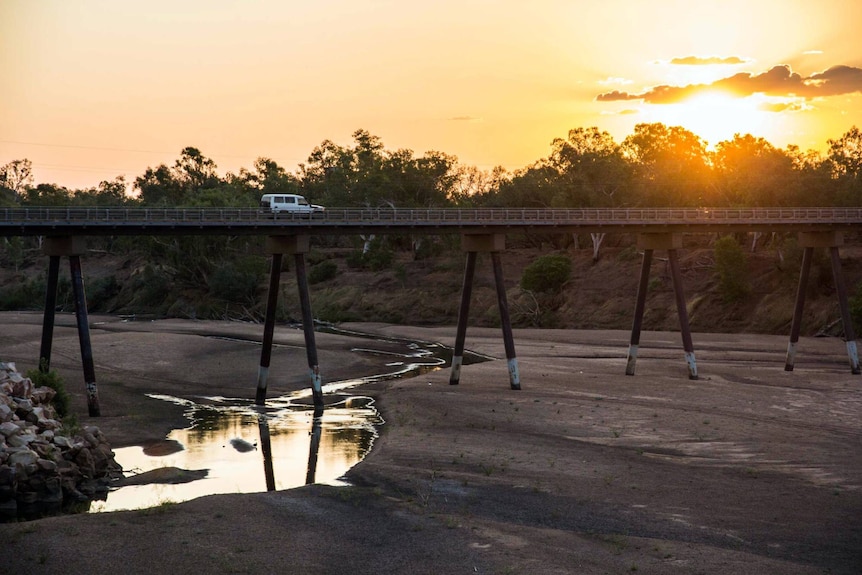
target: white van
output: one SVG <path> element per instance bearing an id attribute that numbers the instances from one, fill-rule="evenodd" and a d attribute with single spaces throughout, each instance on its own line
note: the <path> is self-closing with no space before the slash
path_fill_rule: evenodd
<path id="1" fill-rule="evenodd" d="M 323 215 L 325 208 L 322 206 L 311 204 L 301 195 L 289 194 L 265 194 L 261 197 L 260 204 L 261 208 L 264 213 L 270 213 L 276 215 L 283 212 L 287 213 L 304 214 L 310 215 L 317 214 Z"/>

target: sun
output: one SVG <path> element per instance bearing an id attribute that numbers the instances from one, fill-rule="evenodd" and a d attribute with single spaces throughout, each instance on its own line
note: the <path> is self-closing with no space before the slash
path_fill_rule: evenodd
<path id="1" fill-rule="evenodd" d="M 750 134 L 763 137 L 769 126 L 769 113 L 762 110 L 762 104 L 757 97 L 738 98 L 719 91 L 710 91 L 690 98 L 678 103 L 651 107 L 644 113 L 649 117 L 651 122 L 660 122 L 668 126 L 680 126 L 696 134 L 706 141 L 711 149 L 721 141 L 730 140 L 737 134 Z"/>

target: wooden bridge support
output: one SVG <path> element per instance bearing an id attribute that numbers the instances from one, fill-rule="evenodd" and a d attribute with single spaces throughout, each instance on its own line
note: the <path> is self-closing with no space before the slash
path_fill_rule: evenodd
<path id="1" fill-rule="evenodd" d="M 270 432 L 268 422 L 267 415 L 262 412 L 258 414 L 258 424 L 260 439 L 261 450 L 263 457 L 265 482 L 267 491 L 276 491 Z"/>
<path id="2" fill-rule="evenodd" d="M 77 327 L 87 396 L 88 412 L 91 417 L 100 417 L 100 407 L 96 382 L 94 364 L 80 256 L 87 250 L 83 238 L 69 236 L 44 238 L 43 250 L 49 257 L 49 264 L 40 354 L 39 369 L 47 373 L 50 369 L 50 365 L 59 271 L 60 256 L 67 256 L 69 260 Z"/>
<path id="3" fill-rule="evenodd" d="M 491 253 L 500 316 L 511 389 L 521 390 L 519 370 L 514 345 L 513 335 L 502 271 L 500 253 L 505 247 L 505 236 L 501 234 L 464 234 L 462 238 L 462 250 L 467 253 L 467 257 L 458 322 L 449 384 L 455 385 L 459 384 L 465 341 L 477 252 Z"/>
<path id="4" fill-rule="evenodd" d="M 627 354 L 626 375 L 634 375 L 638 352 L 650 270 L 654 250 L 659 249 L 667 250 L 680 325 L 683 346 L 690 379 L 694 380 L 698 379 L 697 368 L 680 270 L 677 250 L 681 247 L 682 239 L 680 234 L 641 234 L 638 238 L 638 248 L 644 250 L 634 317 L 629 349 Z"/>
<path id="5" fill-rule="evenodd" d="M 306 484 L 309 485 L 315 483 L 319 449 L 321 440 L 322 430 L 323 406 L 315 406 L 313 414 L 312 427 L 310 434 L 310 440 L 309 457 L 307 465 Z"/>
<path id="6" fill-rule="evenodd" d="M 799 234 L 798 244 L 804 250 L 795 306 L 791 326 L 791 331 L 786 356 L 785 371 L 792 371 L 794 367 L 796 350 L 798 342 L 804 308 L 805 294 L 807 288 L 814 248 L 828 248 L 830 252 L 832 272 L 836 290 L 845 338 L 847 351 L 852 375 L 861 373 L 855 334 L 849 310 L 847 290 L 843 278 L 839 252 L 839 248 L 843 243 L 843 236 L 841 232 L 806 232 Z"/>
<path id="7" fill-rule="evenodd" d="M 309 237 L 302 235 L 295 236 L 268 236 L 266 242 L 266 251 L 271 254 L 272 260 L 260 364 L 258 372 L 256 395 L 256 404 L 263 405 L 265 401 L 268 375 L 270 366 L 278 292 L 283 253 L 294 254 L 294 260 L 303 321 L 305 344 L 314 405 L 323 406 L 322 388 L 314 330 L 313 317 L 310 302 L 305 261 L 305 254 L 309 249 Z"/>

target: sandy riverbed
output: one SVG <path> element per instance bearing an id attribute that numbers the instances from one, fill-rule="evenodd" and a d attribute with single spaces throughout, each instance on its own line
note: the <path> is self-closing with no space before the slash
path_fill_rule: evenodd
<path id="1" fill-rule="evenodd" d="M 794 373 L 783 372 L 786 337 L 694 334 L 700 380 L 688 381 L 678 333 L 644 333 L 636 377 L 623 376 L 628 333 L 616 331 L 515 330 L 523 390 L 510 391 L 505 359 L 464 367 L 460 386 L 449 386 L 447 370 L 369 386 L 362 392 L 374 396 L 386 422 L 370 456 L 348 473 L 353 487 L 314 486 L 279 492 L 212 496 L 147 510 L 47 518 L 33 522 L 0 525 L 3 572 L 18 573 L 579 573 L 692 573 L 859 574 L 862 565 L 862 378 L 850 375 L 842 340 L 802 339 Z M 122 322 L 110 317 L 92 317 L 92 336 L 102 418 L 88 419 L 73 317 L 58 317 L 52 365 L 66 377 L 80 421 L 99 425 L 116 447 L 161 439 L 174 426 L 184 425 L 181 410 L 143 394 L 253 396 L 260 349 L 240 340 L 261 338 L 261 325 L 194 321 Z M 307 386 L 302 331 L 277 327 L 269 394 L 284 393 Z M 2 313 L 0 358 L 29 370 L 39 353 L 41 315 Z M 358 343 L 353 338 L 320 333 L 317 337 L 324 382 L 370 374 L 372 365 L 349 349 Z M 347 326 L 366 332 L 453 344 L 454 327 L 428 328 L 364 324 Z M 467 349 L 503 358 L 499 330 L 470 328 Z"/>

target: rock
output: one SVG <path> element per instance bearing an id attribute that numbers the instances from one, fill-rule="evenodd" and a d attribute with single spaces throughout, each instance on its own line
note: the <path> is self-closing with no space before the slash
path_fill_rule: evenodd
<path id="1" fill-rule="evenodd" d="M 99 442 L 89 428 L 85 428 L 81 435 L 82 438 L 89 447 L 95 447 L 99 445 Z"/>
<path id="2" fill-rule="evenodd" d="M 14 410 L 9 406 L 4 403 L 0 403 L 0 422 L 7 422 L 11 420 L 14 415 Z"/>
<path id="3" fill-rule="evenodd" d="M 14 452 L 10 455 L 9 462 L 11 466 L 22 466 L 26 468 L 31 466 L 35 466 L 36 462 L 38 459 L 38 454 L 28 449 L 23 449 Z"/>
<path id="4" fill-rule="evenodd" d="M 15 402 L 16 406 L 16 413 L 20 416 L 20 412 L 28 413 L 33 410 L 33 404 L 32 400 L 28 398 L 18 397 L 13 397 L 13 401 Z"/>
<path id="5" fill-rule="evenodd" d="M 14 435 L 7 437 L 6 442 L 9 447 L 23 447 L 27 446 L 31 443 L 36 440 L 36 436 L 32 434 L 26 433 L 19 433 Z"/>
<path id="6" fill-rule="evenodd" d="M 42 386 L 34 389 L 31 395 L 31 398 L 35 404 L 50 404 L 51 400 L 55 397 L 57 392 L 53 388 L 46 386 Z"/>
<path id="7" fill-rule="evenodd" d="M 68 437 L 64 436 L 55 436 L 53 439 L 53 443 L 59 447 L 65 449 L 70 449 L 72 446 L 72 442 Z"/>
<path id="8" fill-rule="evenodd" d="M 36 463 L 39 468 L 43 471 L 47 472 L 52 475 L 56 475 L 58 467 L 56 462 L 50 460 L 39 458 Z"/>
<path id="9" fill-rule="evenodd" d="M 13 380 L 13 387 L 11 395 L 14 397 L 23 398 L 30 398 L 34 389 L 34 386 L 32 382 L 29 378 L 22 378 L 18 375 L 18 381 Z"/>
<path id="10" fill-rule="evenodd" d="M 35 387 L 30 379 L 17 374 L 14 364 L 0 362 L 0 521 L 26 516 L 39 516 L 51 511 L 59 511 L 65 503 L 81 504 L 100 494 L 103 498 L 109 481 L 123 475 L 107 440 L 97 426 L 86 426 L 76 438 L 61 435 L 62 424 L 50 402 L 57 392 L 49 387 Z"/>
<path id="11" fill-rule="evenodd" d="M 95 461 L 90 449 L 82 447 L 75 458 L 75 463 L 79 466 L 80 472 L 85 478 L 90 479 L 94 478 L 96 475 Z"/>
<path id="12" fill-rule="evenodd" d="M 10 486 L 15 487 L 17 483 L 16 475 L 14 469 L 9 465 L 2 465 L 0 468 L 0 486 Z"/>
<path id="13" fill-rule="evenodd" d="M 0 432 L 3 436 L 8 437 L 20 433 L 21 429 L 19 426 L 10 421 L 5 421 L 2 423 L 0 423 Z"/>
<path id="14" fill-rule="evenodd" d="M 165 484 L 176 484 L 187 483 L 196 480 L 205 478 L 208 474 L 208 469 L 194 470 L 187 470 L 175 467 L 163 467 L 122 479 L 118 483 L 120 486 L 154 484 L 154 483 Z"/>
<path id="15" fill-rule="evenodd" d="M 256 443 L 253 444 L 241 438 L 231 438 L 230 441 L 231 446 L 239 452 L 243 453 L 252 451 L 257 449 Z"/>

